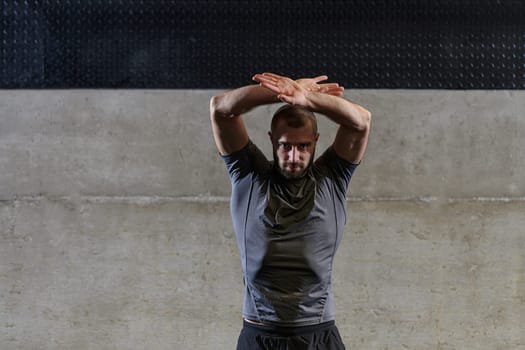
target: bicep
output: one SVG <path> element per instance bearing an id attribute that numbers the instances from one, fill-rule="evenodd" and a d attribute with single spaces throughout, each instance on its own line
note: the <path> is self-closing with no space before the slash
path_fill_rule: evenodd
<path id="1" fill-rule="evenodd" d="M 368 141 L 370 128 L 368 127 L 362 130 L 356 130 L 341 125 L 338 130 L 333 144 L 333 148 L 337 155 L 346 161 L 357 164 L 361 161 L 365 153 Z"/>
<path id="2" fill-rule="evenodd" d="M 222 155 L 227 155 L 235 152 L 243 148 L 248 143 L 249 139 L 248 135 L 242 116 L 239 115 L 231 117 L 227 117 L 217 116 L 212 113 L 211 117 L 212 129 L 215 142 L 219 152 Z"/>

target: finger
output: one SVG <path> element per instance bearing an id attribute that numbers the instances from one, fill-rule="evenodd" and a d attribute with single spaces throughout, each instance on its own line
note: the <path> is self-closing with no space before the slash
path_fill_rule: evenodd
<path id="1" fill-rule="evenodd" d="M 264 77 L 260 76 L 254 76 L 253 80 L 254 80 L 260 83 L 261 84 L 272 85 L 277 86 L 277 82 L 271 79 L 268 79 Z"/>
<path id="2" fill-rule="evenodd" d="M 326 83 L 322 84 L 318 84 L 319 86 L 329 88 L 338 88 L 339 86 L 339 84 L 337 83 Z"/>
<path id="3" fill-rule="evenodd" d="M 270 73 L 271 74 L 265 73 L 261 73 L 263 74 L 257 74 L 253 77 L 255 77 L 258 79 L 269 81 L 278 82 L 276 81 L 284 80 L 284 77 L 280 77 Z"/>
<path id="4" fill-rule="evenodd" d="M 261 74 L 255 74 L 252 78 L 252 80 L 259 81 L 257 82 L 264 81 L 269 81 L 270 79 Z"/>
<path id="5" fill-rule="evenodd" d="M 278 94 L 281 93 L 281 89 L 276 85 L 274 83 L 260 82 L 260 86 L 261 86 L 268 89 L 273 92 Z"/>
<path id="6" fill-rule="evenodd" d="M 339 87 L 321 87 L 320 92 L 326 93 L 335 92 L 341 92 L 345 89 L 343 89 Z"/>
<path id="7" fill-rule="evenodd" d="M 332 88 L 334 89 L 330 89 L 327 91 L 337 92 L 341 93 L 345 90 L 342 88 Z"/>
<path id="8" fill-rule="evenodd" d="M 263 76 L 268 77 L 272 79 L 277 80 L 284 78 L 284 76 L 281 76 L 274 73 L 266 72 L 262 74 Z"/>
<path id="9" fill-rule="evenodd" d="M 322 90 L 321 92 L 325 94 L 336 96 L 342 96 L 343 94 L 344 89 L 340 88 L 336 88 L 338 89 L 332 89 Z"/>
<path id="10" fill-rule="evenodd" d="M 325 75 L 320 75 L 322 76 L 319 76 L 312 78 L 313 81 L 317 83 L 321 81 L 327 80 L 329 78 Z"/>
<path id="11" fill-rule="evenodd" d="M 330 84 L 319 84 L 320 87 L 324 89 L 344 89 L 344 88 L 336 83 L 332 83 Z"/>

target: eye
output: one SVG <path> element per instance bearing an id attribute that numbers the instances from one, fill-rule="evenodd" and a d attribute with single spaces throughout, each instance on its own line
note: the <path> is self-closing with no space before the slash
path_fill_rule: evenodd
<path id="1" fill-rule="evenodd" d="M 281 149 L 285 151 L 290 151 L 292 149 L 292 145 L 290 143 L 280 142 L 278 145 L 280 149 Z"/>
<path id="2" fill-rule="evenodd" d="M 306 151 L 308 148 L 309 144 L 307 143 L 303 143 L 298 145 L 299 150 L 304 151 Z"/>

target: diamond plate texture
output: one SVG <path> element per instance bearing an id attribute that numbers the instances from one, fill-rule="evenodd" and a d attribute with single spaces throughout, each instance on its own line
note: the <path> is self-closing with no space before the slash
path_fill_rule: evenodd
<path id="1" fill-rule="evenodd" d="M 271 71 L 296 77 L 327 74 L 348 88 L 465 89 L 523 89 L 525 85 L 525 1 L 507 0 L 405 0 L 317 1 L 309 0 L 273 1 L 247 0 L 225 1 L 115 0 L 1 0 L 0 61 L 0 88 L 227 88 L 247 84 L 254 72 Z"/>

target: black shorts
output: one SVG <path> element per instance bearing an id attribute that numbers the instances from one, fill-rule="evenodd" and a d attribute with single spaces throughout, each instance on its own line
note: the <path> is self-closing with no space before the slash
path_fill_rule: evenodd
<path id="1" fill-rule="evenodd" d="M 318 325 L 301 327 L 288 328 L 257 325 L 244 321 L 242 330 L 238 339 L 237 350 L 344 350 L 345 348 L 340 335 L 334 321 L 323 323 Z"/>

